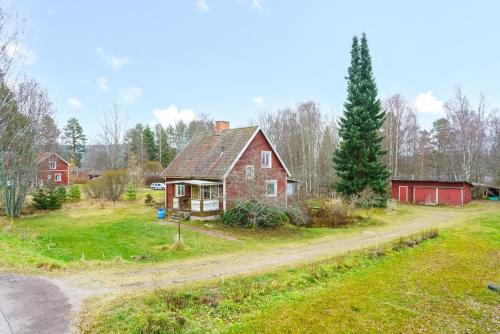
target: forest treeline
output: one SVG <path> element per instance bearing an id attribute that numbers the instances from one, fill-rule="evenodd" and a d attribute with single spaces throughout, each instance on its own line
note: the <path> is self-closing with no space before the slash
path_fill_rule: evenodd
<path id="1" fill-rule="evenodd" d="M 500 184 L 500 115 L 496 109 L 489 108 L 485 97 L 481 95 L 478 101 L 472 101 L 461 88 L 457 86 L 454 96 L 446 101 L 442 117 L 433 122 L 431 129 L 424 129 L 419 125 L 417 112 L 410 101 L 399 93 L 381 100 L 382 107 L 385 112 L 385 120 L 380 131 L 383 138 L 382 147 L 386 154 L 382 157 L 393 178 L 406 179 L 460 180 L 492 184 Z M 339 141 L 337 119 L 321 111 L 319 104 L 308 100 L 291 107 L 260 113 L 254 122 L 266 132 L 291 171 L 294 178 L 301 181 L 300 191 L 304 194 L 314 196 L 331 192 L 336 179 L 335 167 L 332 158 Z M 80 167 L 101 170 L 117 168 L 138 168 L 148 162 L 151 170 L 151 161 L 157 162 L 153 170 L 158 172 L 169 164 L 197 131 L 214 131 L 214 121 L 210 116 L 204 115 L 188 123 L 182 122 L 169 126 L 137 124 L 133 128 L 125 129 L 117 107 L 108 115 L 95 145 L 87 145 Z M 63 145 L 58 149 L 71 160 L 73 138 L 63 135 Z M 116 152 L 110 152 L 110 147 L 115 147 Z M 63 134 L 69 133 L 66 125 Z"/>

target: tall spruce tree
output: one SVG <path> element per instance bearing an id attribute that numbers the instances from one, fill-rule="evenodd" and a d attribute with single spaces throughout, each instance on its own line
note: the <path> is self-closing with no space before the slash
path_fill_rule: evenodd
<path id="1" fill-rule="evenodd" d="M 363 33 L 360 44 L 357 36 L 353 37 L 351 56 L 351 63 L 348 69 L 348 74 L 346 78 L 348 82 L 347 99 L 344 105 L 344 115 L 340 118 L 339 133 L 341 140 L 333 158 L 339 180 L 336 184 L 336 190 L 346 195 L 358 194 L 368 187 L 379 195 L 386 195 L 389 172 L 381 160 L 381 156 L 385 154 L 381 147 L 382 137 L 379 132 L 384 122 L 385 114 L 381 109 L 380 101 L 377 97 L 377 90 L 374 78 L 366 35 Z"/>

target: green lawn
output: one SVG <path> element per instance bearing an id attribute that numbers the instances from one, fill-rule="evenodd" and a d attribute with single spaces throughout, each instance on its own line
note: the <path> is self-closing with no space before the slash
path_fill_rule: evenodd
<path id="1" fill-rule="evenodd" d="M 156 220 L 156 208 L 144 206 L 144 197 L 150 192 L 158 201 L 163 198 L 163 192 L 140 189 L 138 193 L 139 200 L 132 202 L 121 201 L 115 204 L 107 202 L 101 208 L 101 201 L 84 199 L 77 203 L 64 204 L 63 209 L 15 219 L 13 231 L 8 220 L 0 217 L 0 270 L 55 270 L 59 268 L 79 270 L 95 265 L 104 266 L 143 264 L 240 251 L 260 250 L 281 245 L 285 243 L 301 243 L 320 238 L 358 232 L 366 227 L 381 228 L 390 224 L 397 224 L 420 215 L 427 210 L 469 210 L 468 208 L 456 209 L 428 208 L 412 206 L 399 206 L 395 214 L 387 215 L 384 210 L 373 210 L 372 221 L 345 228 L 332 229 L 326 228 L 299 228 L 289 225 L 277 229 L 252 231 L 248 229 L 226 227 L 219 222 L 191 222 L 187 223 L 207 230 L 220 232 L 235 236 L 239 241 L 226 240 L 183 228 L 182 236 L 189 249 L 181 251 L 172 251 L 167 246 L 173 244 L 177 229 L 172 226 L 159 225 Z M 480 210 L 481 206 L 470 210 Z M 359 215 L 367 214 L 360 210 Z"/>
<path id="2" fill-rule="evenodd" d="M 203 333 L 207 332 L 252 333 L 492 333 L 498 332 L 498 309 L 500 294 L 486 289 L 487 282 L 500 282 L 500 209 L 495 211 L 466 218 L 460 225 L 441 231 L 439 238 L 427 240 L 417 246 L 396 251 L 391 244 L 384 247 L 384 252 L 364 251 L 315 264 L 296 267 L 264 274 L 193 286 L 178 291 L 160 290 L 131 298 L 127 297 L 95 310 L 82 323 L 83 332 L 96 333 L 122 332 L 133 333 Z"/>
<path id="3" fill-rule="evenodd" d="M 10 269 L 29 270 L 33 269 L 84 268 L 90 265 L 122 265 L 126 263 L 144 263 L 175 260 L 185 258 L 269 247 L 289 242 L 299 242 L 341 232 L 327 229 L 310 229 L 288 226 L 273 230 L 255 231 L 244 229 L 225 228 L 220 222 L 213 222 L 208 225 L 200 222 L 186 223 L 209 230 L 219 231 L 236 236 L 238 241 L 226 240 L 190 230 L 186 228 L 182 228 L 182 238 L 189 248 L 182 251 L 172 251 L 164 247 L 173 244 L 177 229 L 173 226 L 158 225 L 156 218 L 156 208 L 143 205 L 147 193 L 152 194 L 156 200 L 162 200 L 164 192 L 139 189 L 137 201 L 131 202 L 123 201 L 115 203 L 105 202 L 102 209 L 100 200 L 83 199 L 79 202 L 65 204 L 61 210 L 40 213 L 15 219 L 13 227 L 5 217 L 0 217 L 0 269 Z"/>
<path id="4" fill-rule="evenodd" d="M 43 267 L 52 264 L 56 267 L 73 267 L 83 264 L 91 264 L 97 261 L 101 264 L 128 261 L 148 262 L 165 261 L 220 252 L 237 250 L 237 243 L 186 230 L 182 230 L 182 237 L 189 249 L 182 251 L 173 251 L 165 248 L 174 242 L 177 230 L 174 226 L 159 225 L 155 218 L 155 209 L 136 204 L 124 205 L 114 208 L 111 203 L 109 208 L 101 209 L 97 207 L 84 208 L 78 205 L 73 211 L 69 208 L 45 214 L 27 217 L 14 221 L 14 232 L 0 232 L 0 268 Z M 1 224 L 4 229 L 11 227 L 4 219 Z"/>

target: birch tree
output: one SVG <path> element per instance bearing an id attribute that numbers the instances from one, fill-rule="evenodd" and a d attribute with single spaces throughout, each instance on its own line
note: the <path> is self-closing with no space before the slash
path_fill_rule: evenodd
<path id="1" fill-rule="evenodd" d="M 399 94 L 395 94 L 386 99 L 383 104 L 386 113 L 386 117 L 383 128 L 385 134 L 384 145 L 388 153 L 386 159 L 389 170 L 393 178 L 399 178 L 399 165 L 401 154 L 402 156 L 403 143 L 408 134 L 412 124 L 413 117 L 415 113 L 408 100 Z"/>
<path id="2" fill-rule="evenodd" d="M 99 137 L 106 150 L 107 169 L 115 169 L 122 168 L 124 163 L 123 162 L 123 141 L 125 134 L 125 117 L 122 113 L 117 102 L 112 102 L 105 113 Z"/>
<path id="3" fill-rule="evenodd" d="M 2 102 L 0 106 L 0 155 L 1 160 L 0 175 L 0 184 L 3 188 L 6 214 L 12 218 L 20 215 L 28 189 L 35 179 L 38 149 L 43 138 L 43 119 L 51 115 L 53 108 L 46 91 L 34 80 L 27 80 L 19 84 L 12 92 L 4 83 L 1 88 Z"/>
<path id="4" fill-rule="evenodd" d="M 460 158 L 462 177 L 467 181 L 472 181 L 473 175 L 473 168 L 476 161 L 480 161 L 483 156 L 485 145 L 487 123 L 486 112 L 486 102 L 485 98 L 482 94 L 475 109 L 472 105 L 469 100 L 460 87 L 456 87 L 455 92 L 455 97 L 449 100 L 445 105 L 445 109 L 453 134 L 455 140 L 460 152 Z M 478 169 L 475 174 L 479 174 Z"/>

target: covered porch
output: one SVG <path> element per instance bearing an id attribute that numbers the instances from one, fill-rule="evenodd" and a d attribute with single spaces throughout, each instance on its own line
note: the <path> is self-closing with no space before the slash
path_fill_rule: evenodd
<path id="1" fill-rule="evenodd" d="M 166 198 L 167 208 L 176 211 L 189 212 L 192 219 L 213 219 L 217 218 L 221 211 L 222 191 L 222 182 L 203 180 L 175 180 L 166 182 Z M 168 196 L 171 195 L 171 203 Z"/>

